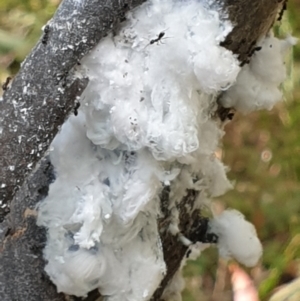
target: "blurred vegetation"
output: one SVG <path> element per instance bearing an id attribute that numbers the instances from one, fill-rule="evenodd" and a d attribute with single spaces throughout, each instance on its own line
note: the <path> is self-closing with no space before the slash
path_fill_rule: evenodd
<path id="1" fill-rule="evenodd" d="M 285 85 L 286 99 L 269 112 L 255 112 L 245 117 L 237 114 L 232 122 L 227 125 L 222 154 L 225 164 L 232 168 L 228 175 L 235 183 L 235 189 L 228 193 L 219 200 L 227 206 L 240 210 L 256 227 L 264 246 L 264 253 L 262 261 L 259 267 L 251 271 L 253 276 L 259 287 L 262 300 L 266 300 L 272 290 L 279 285 L 286 282 L 299 275 L 300 241 L 300 129 L 300 48 L 298 44 L 294 49 L 294 61 L 290 68 L 290 78 Z M 3 83 L 8 75 L 14 75 L 17 71 L 21 62 L 42 34 L 41 28 L 52 16 L 60 0 L 0 0 L 0 79 Z M 220 266 L 216 249 L 211 248 L 204 252 L 197 261 L 189 262 L 185 269 L 187 287 L 184 292 L 184 301 L 210 300 L 215 284 Z M 293 35 L 299 36 L 300 30 L 300 0 L 289 0 L 288 5 L 288 11 L 281 22 L 275 29 L 279 35 L 285 35 L 292 27 Z M 225 280 L 225 288 L 222 300 L 230 300 L 230 294 L 226 295 L 226 288 L 229 290 L 228 276 Z"/>
<path id="2" fill-rule="evenodd" d="M 41 35 L 41 28 L 53 15 L 60 0 L 0 0 L 0 78 L 2 82 L 8 75 L 15 74 L 19 68 L 20 63 L 29 52 Z"/>
<path id="3" fill-rule="evenodd" d="M 284 85 L 285 95 L 285 100 L 270 111 L 255 112 L 245 116 L 236 114 L 232 122 L 225 127 L 226 134 L 223 141 L 222 157 L 226 165 L 230 167 L 229 178 L 235 182 L 235 188 L 219 199 L 226 207 L 236 208 L 245 214 L 246 218 L 254 224 L 264 247 L 264 253 L 260 266 L 250 271 L 259 289 L 261 300 L 268 300 L 271 293 L 277 287 L 299 276 L 300 260 L 300 84 L 300 47 L 299 43 L 294 47 L 292 55 L 288 59 L 288 79 Z M 225 281 L 223 295 L 214 300 L 220 301 L 231 300 L 231 294 L 227 294 L 230 289 L 228 275 L 223 279 L 218 279 L 218 272 L 220 268 L 217 251 L 209 249 L 204 252 L 197 261 L 188 263 L 185 270 L 187 288 L 184 293 L 184 301 L 211 300 L 212 292 L 216 290 L 215 283 Z M 288 10 L 285 14 L 283 20 L 275 26 L 275 32 L 280 36 L 285 36 L 290 33 L 299 38 L 300 30 L 300 0 L 289 0 L 288 5 Z"/>

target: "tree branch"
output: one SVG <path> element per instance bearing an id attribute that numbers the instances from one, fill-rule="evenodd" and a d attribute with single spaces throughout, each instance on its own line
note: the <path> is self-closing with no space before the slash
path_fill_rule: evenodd
<path id="1" fill-rule="evenodd" d="M 75 100 L 87 84 L 87 80 L 74 80 L 70 71 L 77 63 L 103 36 L 123 19 L 126 11 L 143 2 L 143 0 L 123 1 L 113 0 L 109 1 L 93 0 L 79 2 L 75 10 L 73 0 L 64 0 L 46 31 L 49 37 L 43 37 L 26 60 L 0 104 L 0 117 L 2 134 L 0 136 L 1 153 L 0 164 L 0 199 L 6 202 L 12 199 L 11 212 L 0 225 L 0 299 L 4 301 L 77 300 L 81 299 L 58 294 L 44 273 L 44 263 L 42 253 L 46 238 L 45 230 L 36 226 L 36 204 L 47 195 L 49 185 L 53 179 L 53 168 L 47 159 L 43 159 L 28 179 L 21 185 L 28 174 L 45 152 L 66 117 L 71 111 Z M 256 41 L 267 32 L 276 19 L 276 12 L 282 7 L 283 2 L 268 0 L 223 0 L 219 0 L 224 6 L 224 11 L 228 11 L 229 19 L 234 22 L 235 26 L 222 45 L 237 54 L 242 63 L 249 59 L 249 55 Z M 187 249 L 180 242 L 165 229 L 169 222 L 167 213 L 164 218 L 158 221 L 160 228 L 165 260 L 168 268 L 168 272 L 160 287 L 154 295 L 153 300 L 160 300 L 163 290 L 177 270 Z M 197 210 L 190 215 L 184 210 L 186 203 L 192 204 L 198 194 L 194 191 L 188 191 L 179 208 L 181 232 L 193 241 L 204 239 L 207 225 Z M 168 201 L 169 190 L 165 188 L 161 197 L 162 209 L 167 210 L 164 206 Z M 96 300 L 98 293 L 92 292 L 86 300 Z"/>
<path id="2" fill-rule="evenodd" d="M 25 59 L 19 72 L 14 79 L 10 88 L 6 90 L 0 103 L 0 202 L 2 206 L 12 200 L 13 196 L 23 183 L 25 178 L 43 156 L 62 124 L 73 108 L 76 99 L 87 85 L 86 79 L 79 81 L 74 78 L 71 70 L 85 54 L 89 52 L 100 40 L 104 36 L 121 22 L 124 18 L 126 11 L 145 1 L 143 0 L 104 1 L 100 0 L 84 0 L 76 2 L 72 0 L 64 0 L 51 21 L 45 28 L 43 35 L 29 56 Z M 0 209 L 0 221 L 2 220 L 6 212 Z"/>

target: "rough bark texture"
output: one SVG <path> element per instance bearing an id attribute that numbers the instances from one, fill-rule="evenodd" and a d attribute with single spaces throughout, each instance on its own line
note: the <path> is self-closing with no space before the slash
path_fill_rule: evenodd
<path id="1" fill-rule="evenodd" d="M 10 88 L 6 90 L 0 103 L 0 206 L 8 203 L 23 183 L 24 179 L 42 157 L 64 121 L 74 107 L 74 103 L 79 93 L 70 93 L 70 89 L 74 92 L 74 79 L 71 70 L 83 56 L 91 50 L 99 41 L 105 35 L 114 27 L 118 25 L 124 17 L 125 12 L 146 0 L 125 0 L 119 1 L 115 0 L 107 1 L 100 0 L 78 1 L 77 6 L 74 0 L 64 0 L 54 17 L 44 29 L 44 33 L 36 46 L 25 60 L 20 71 L 14 79 Z M 0 222 L 5 214 L 0 208 Z M 87 84 L 86 80 L 82 81 Z"/>
<path id="2" fill-rule="evenodd" d="M 6 202 L 12 199 L 11 212 L 0 225 L 0 301 L 45 301 L 82 300 L 61 294 L 57 294 L 55 288 L 49 281 L 43 270 L 45 264 L 42 257 L 42 251 L 46 237 L 45 230 L 36 226 L 36 204 L 47 195 L 49 185 L 53 179 L 53 168 L 46 158 L 39 163 L 28 179 L 23 182 L 29 172 L 44 154 L 63 121 L 72 109 L 74 101 L 87 83 L 87 79 L 74 81 L 70 71 L 80 58 L 90 50 L 107 32 L 124 18 L 125 11 L 143 2 L 145 0 L 120 1 L 116 0 L 106 1 L 96 0 L 82 1 L 82 5 L 74 10 L 74 0 L 65 0 L 47 28 L 46 33 L 26 60 L 0 104 L 0 148 L 1 152 L 0 163 L 0 199 Z M 217 0 L 224 5 L 224 11 L 228 12 L 229 19 L 234 22 L 235 28 L 221 45 L 239 55 L 241 63 L 246 62 L 256 41 L 267 32 L 276 19 L 276 14 L 283 5 L 283 1 L 265 0 Z M 166 186 L 161 195 L 162 209 L 166 216 L 158 221 L 161 232 L 164 254 L 168 269 L 168 272 L 160 287 L 154 295 L 152 300 L 160 300 L 163 290 L 178 269 L 187 249 L 178 241 L 178 237 L 172 236 L 166 229 L 169 223 L 167 207 L 169 192 Z M 189 189 L 180 206 L 180 226 L 182 233 L 193 241 L 206 239 L 207 220 L 203 219 L 197 210 L 191 216 L 185 209 L 186 204 L 192 205 L 196 197 L 196 192 Z M 97 292 L 92 292 L 85 300 L 94 301 L 99 296 Z M 27 93 L 23 91 L 27 86 Z"/>
<path id="3" fill-rule="evenodd" d="M 43 160 L 37 170 L 22 187 L 17 193 L 11 207 L 11 214 L 0 227 L 0 260 L 1 264 L 0 275 L 0 299 L 4 301 L 20 300 L 25 300 L 30 296 L 29 300 L 49 300 L 53 301 L 64 300 L 62 295 L 56 293 L 56 290 L 41 268 L 45 263 L 42 257 L 42 250 L 46 240 L 46 234 L 43 228 L 36 227 L 36 203 L 47 195 L 48 191 L 48 187 L 53 178 L 53 170 L 49 161 Z M 20 200 L 22 203 L 21 207 L 19 204 Z"/>
<path id="4" fill-rule="evenodd" d="M 220 1 L 218 2 L 223 2 L 227 10 L 229 19 L 235 26 L 231 33 L 227 37 L 225 41 L 221 43 L 221 45 L 237 54 L 239 59 L 242 63 L 246 63 L 249 59 L 257 41 L 270 30 L 277 18 L 278 13 L 282 8 L 286 0 L 255 0 L 251 1 L 245 0 L 228 0 Z"/>

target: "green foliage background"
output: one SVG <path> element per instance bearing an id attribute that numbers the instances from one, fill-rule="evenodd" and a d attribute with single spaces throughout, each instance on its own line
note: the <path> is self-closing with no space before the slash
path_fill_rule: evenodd
<path id="1" fill-rule="evenodd" d="M 229 207 L 235 208 L 243 212 L 249 220 L 254 223 L 264 246 L 264 255 L 259 269 L 261 276 L 258 283 L 262 300 L 266 300 L 271 291 L 290 277 L 298 276 L 298 270 L 300 254 L 300 140 L 300 90 L 299 86 L 300 66 L 300 48 L 298 44 L 294 49 L 294 57 L 293 66 L 289 63 L 289 78 L 284 87 L 286 92 L 286 99 L 269 112 L 256 112 L 246 116 L 236 115 L 231 123 L 227 125 L 222 154 L 225 164 L 231 168 L 229 176 L 235 183 L 235 189 L 228 193 L 219 200 Z M 60 0 L 0 0 L 0 79 L 3 83 L 8 75 L 14 75 L 17 71 L 21 62 L 42 34 L 41 28 L 53 14 Z M 217 269 L 219 265 L 216 250 L 209 248 L 197 261 L 189 263 L 185 269 L 187 287 L 184 293 L 184 300 L 188 301 L 197 300 L 209 300 L 213 289 Z M 300 30 L 300 0 L 289 0 L 288 5 L 288 12 L 281 23 L 276 25 L 275 29 L 279 35 L 284 35 L 292 28 L 293 35 L 299 36 Z"/>

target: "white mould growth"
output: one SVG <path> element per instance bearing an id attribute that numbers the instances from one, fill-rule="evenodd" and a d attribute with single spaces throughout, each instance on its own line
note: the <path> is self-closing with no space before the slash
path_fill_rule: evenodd
<path id="1" fill-rule="evenodd" d="M 254 52 L 249 64 L 244 66 L 238 76 L 236 83 L 224 93 L 220 103 L 225 107 L 235 107 L 239 112 L 248 113 L 255 110 L 266 109 L 270 110 L 274 105 L 274 104 L 282 99 L 282 94 L 279 88 L 280 86 L 286 78 L 286 67 L 284 61 L 284 56 L 289 48 L 296 43 L 297 39 L 290 36 L 283 40 L 279 40 L 271 33 L 257 44 L 262 48 L 258 51 Z"/>
<path id="2" fill-rule="evenodd" d="M 218 245 L 220 256 L 227 259 L 232 257 L 241 263 L 249 267 L 255 266 L 260 258 L 262 254 L 262 246 L 259 239 L 258 239 L 256 231 L 254 227 L 250 222 L 246 221 L 244 216 L 240 212 L 236 210 L 224 210 L 220 215 L 216 215 L 214 219 L 210 223 L 211 229 L 210 229 L 213 233 L 217 234 L 219 238 Z"/>
<path id="3" fill-rule="evenodd" d="M 193 209 L 206 203 L 209 198 L 223 194 L 231 185 L 226 176 L 226 169 L 215 154 L 223 132 L 215 116 L 217 94 L 233 85 L 241 68 L 235 55 L 218 45 L 233 28 L 229 22 L 220 20 L 217 11 L 209 7 L 208 1 L 190 0 L 150 0 L 127 15 L 127 20 L 116 36 L 111 34 L 102 40 L 92 52 L 83 59 L 79 72 L 88 76 L 90 81 L 80 100 L 81 105 L 75 116 L 71 116 L 51 145 L 50 157 L 56 172 L 56 180 L 50 187 L 48 197 L 39 205 L 38 224 L 48 228 L 48 238 L 44 253 L 47 262 L 46 271 L 60 292 L 81 296 L 96 288 L 110 301 L 149 300 L 165 275 L 166 271 L 156 219 L 161 215 L 159 195 L 164 186 L 170 186 L 170 198 L 168 207 L 171 212 L 171 222 L 170 231 L 175 235 L 180 233 L 177 205 L 191 188 L 200 191 Z M 249 239 L 232 231 L 242 228 L 245 235 L 251 234 L 250 238 L 258 245 L 254 231 L 240 216 L 230 212 L 215 219 L 213 226 L 225 243 L 233 241 L 238 251 L 229 246 L 229 253 L 247 264 L 251 264 L 257 259 L 246 245 L 241 246 L 248 256 L 242 254 L 239 243 L 248 243 Z M 240 80 L 226 92 L 227 97 L 237 104 L 235 89 Z M 280 82 L 284 78 L 280 77 L 268 81 Z M 183 236 L 181 241 L 190 244 Z M 269 71 L 262 69 L 260 73 Z"/>

